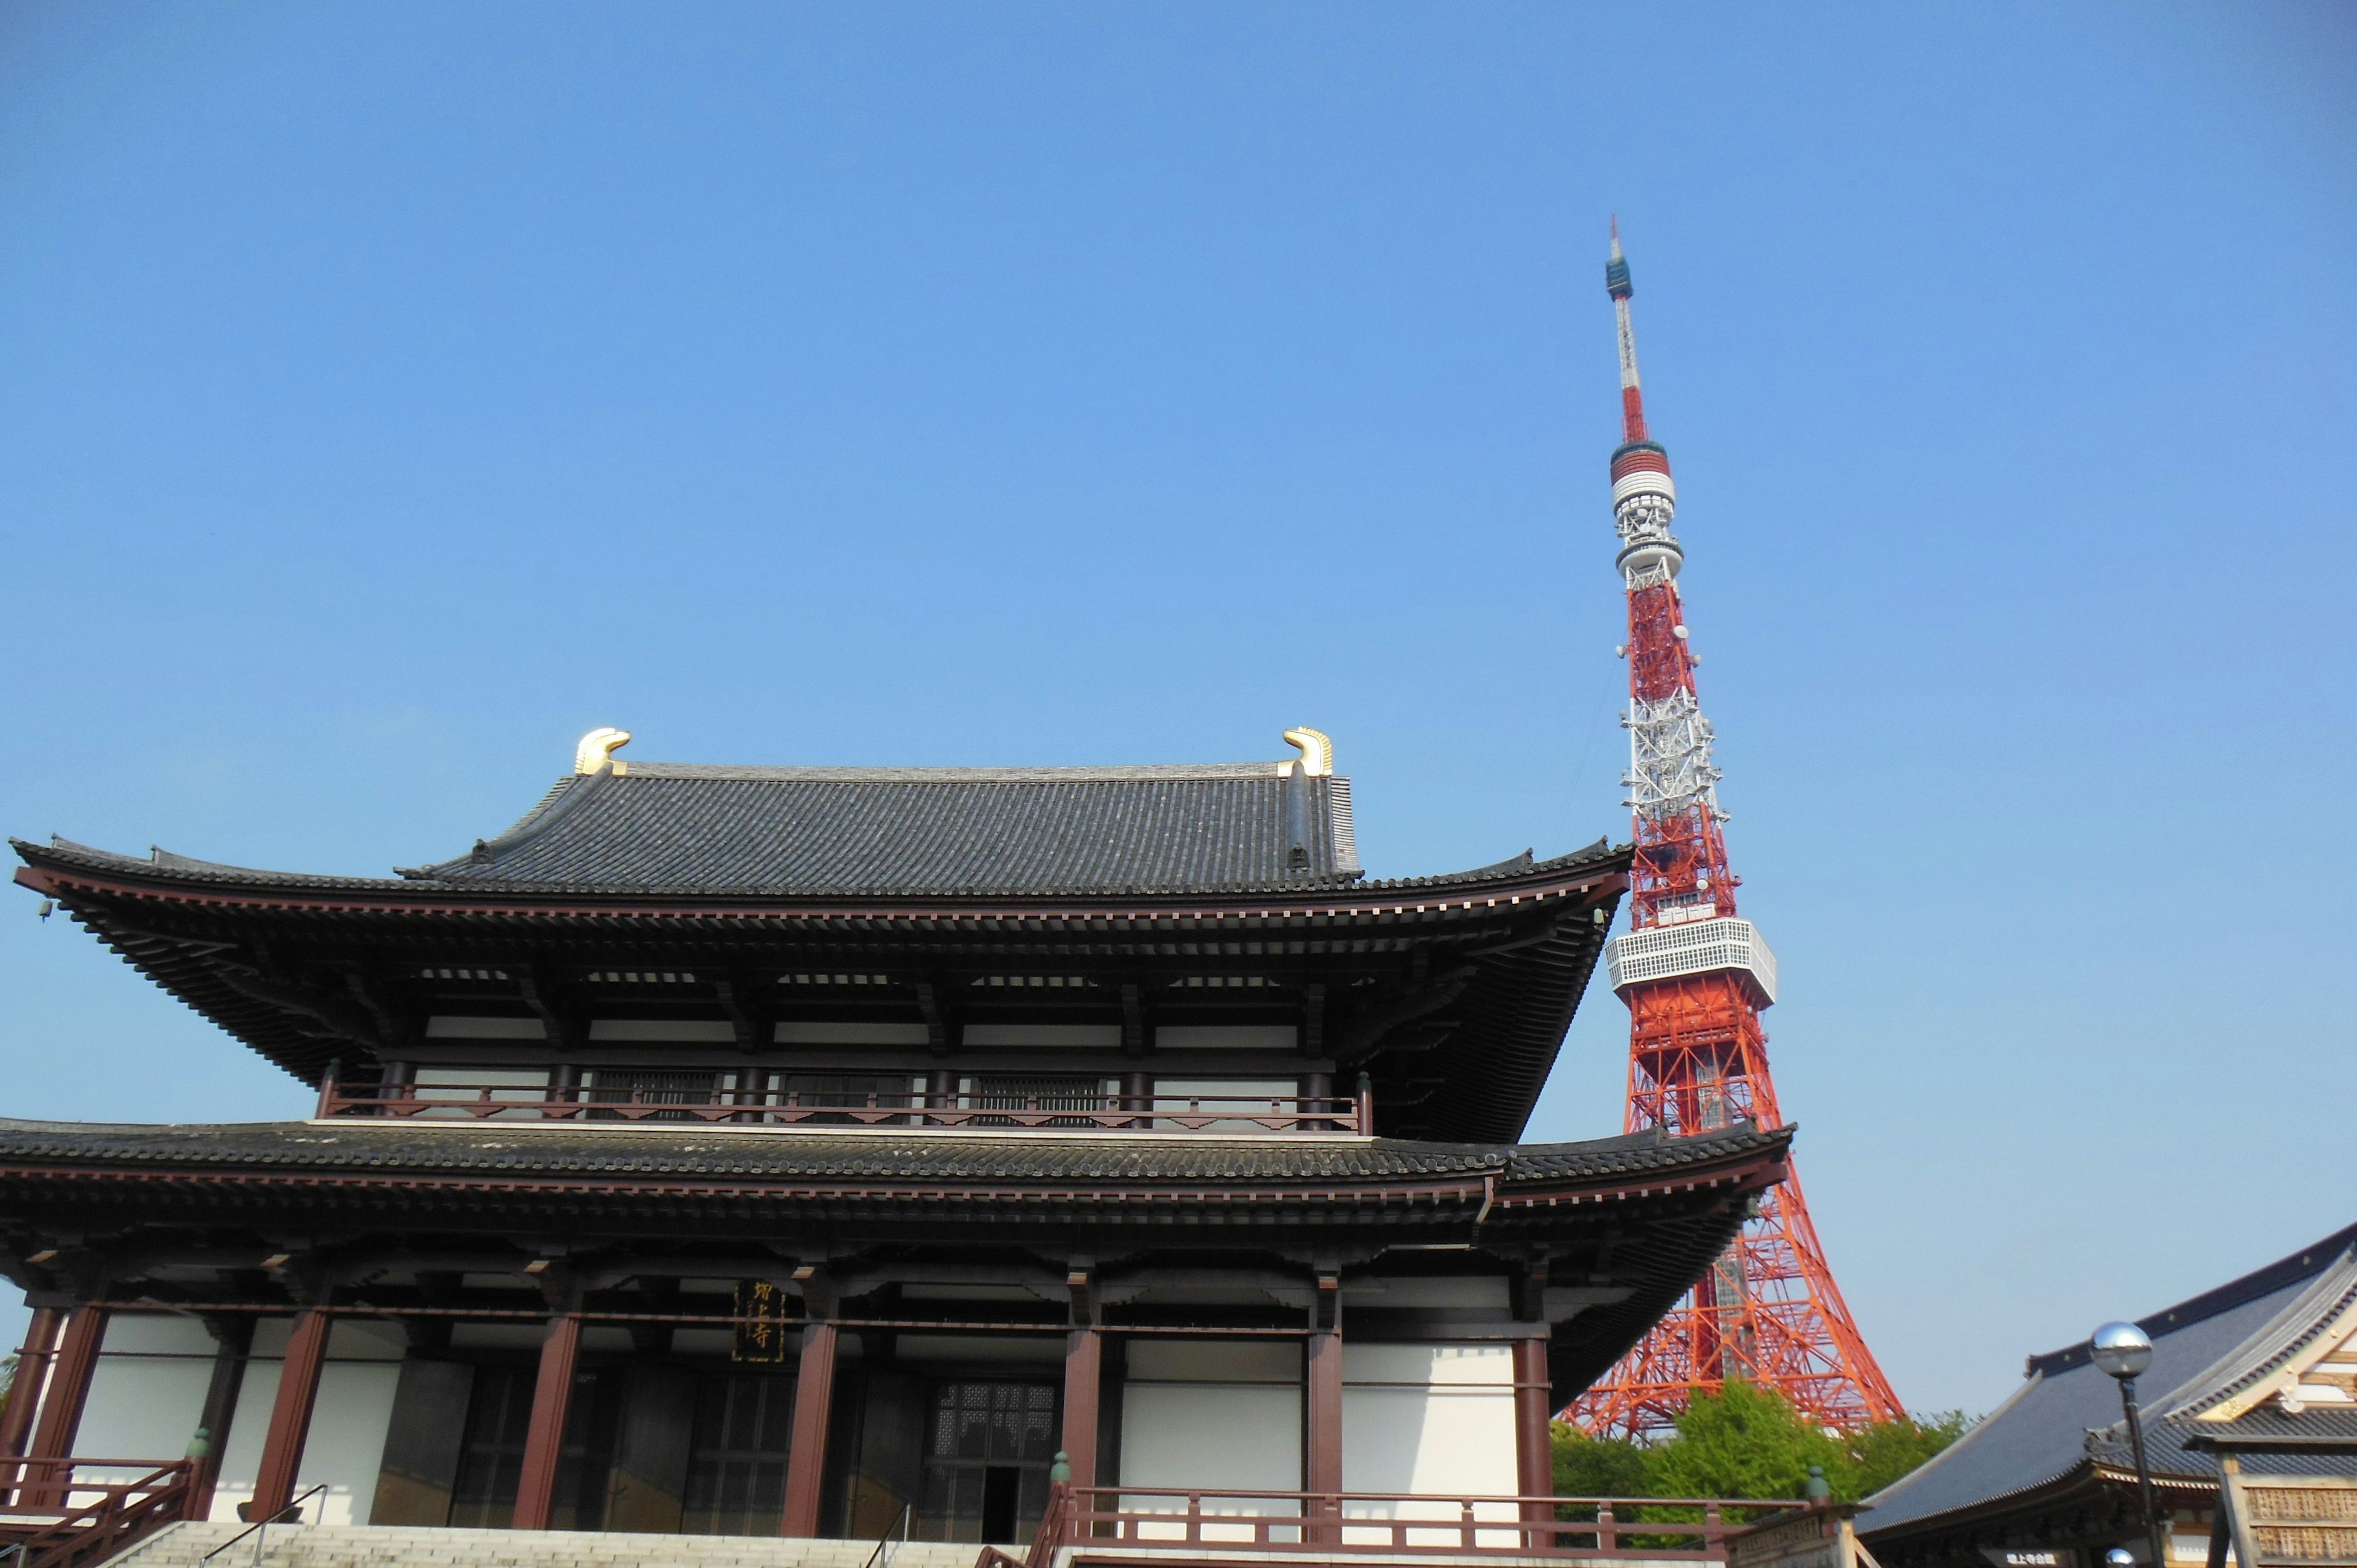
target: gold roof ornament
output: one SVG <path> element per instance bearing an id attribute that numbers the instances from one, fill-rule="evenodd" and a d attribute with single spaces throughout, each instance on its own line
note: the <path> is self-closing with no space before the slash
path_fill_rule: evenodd
<path id="1" fill-rule="evenodd" d="M 1303 726 L 1288 729 L 1283 733 L 1283 738 L 1300 751 L 1297 766 L 1305 777 L 1330 777 L 1333 772 L 1333 748 L 1331 740 L 1323 731 Z M 1295 765 L 1288 762 L 1287 769 Z"/>
<path id="2" fill-rule="evenodd" d="M 612 754 L 631 740 L 630 732 L 611 726 L 602 726 L 589 732 L 581 738 L 576 746 L 575 767 L 576 774 L 593 775 L 607 769 L 612 761 Z"/>

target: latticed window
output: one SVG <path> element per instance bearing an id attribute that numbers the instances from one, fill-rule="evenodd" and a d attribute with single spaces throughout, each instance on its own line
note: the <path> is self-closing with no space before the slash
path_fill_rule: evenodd
<path id="1" fill-rule="evenodd" d="M 1057 1430 L 1057 1388 L 1051 1383 L 960 1380 L 937 1385 L 925 1451 L 923 1484 L 915 1532 L 926 1539 L 952 1541 L 1009 1543 L 1027 1534 L 1045 1509 Z"/>
<path id="2" fill-rule="evenodd" d="M 597 1069 L 586 1075 L 584 1100 L 592 1105 L 615 1104 L 702 1106 L 726 1103 L 727 1094 L 737 1087 L 737 1076 L 731 1072 Z M 699 1120 L 683 1113 L 658 1113 L 643 1120 L 668 1121 Z M 594 1110 L 588 1113 L 592 1119 L 616 1119 L 610 1112 L 602 1116 Z"/>
<path id="3" fill-rule="evenodd" d="M 701 1378 L 683 1503 L 682 1530 L 690 1534 L 775 1535 L 782 1517 L 794 1389 L 791 1376 L 735 1373 Z"/>
<path id="4" fill-rule="evenodd" d="M 485 1366 L 476 1369 L 447 1522 L 454 1527 L 505 1529 L 511 1525 L 536 1384 L 536 1369 L 524 1366 Z"/>
<path id="5" fill-rule="evenodd" d="M 778 1102 L 798 1108 L 834 1107 L 868 1112 L 910 1109 L 920 1099 L 917 1082 L 909 1074 L 794 1074 L 780 1080 L 783 1095 Z M 903 1126 L 909 1119 L 901 1116 L 884 1118 L 823 1112 L 802 1119 L 810 1122 Z"/>
<path id="6" fill-rule="evenodd" d="M 1063 1111 L 1099 1113 L 1118 1108 L 1118 1082 L 1102 1078 L 1077 1074 L 1030 1074 L 1023 1075 L 982 1075 L 964 1080 L 964 1104 L 971 1110 L 1039 1112 Z M 1094 1126 L 1092 1115 L 1067 1119 L 1052 1119 L 1042 1124 L 1051 1126 Z"/>

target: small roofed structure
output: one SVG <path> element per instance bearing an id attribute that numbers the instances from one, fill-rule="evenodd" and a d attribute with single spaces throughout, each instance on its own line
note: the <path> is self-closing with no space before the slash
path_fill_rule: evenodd
<path id="1" fill-rule="evenodd" d="M 2357 1225 L 2276 1262 L 2137 1321 L 2153 1344 L 2153 1363 L 2138 1380 L 2147 1452 L 2172 1563 L 2213 1567 L 2357 1562 Z M 2126 1549 L 2140 1564 L 2149 1558 L 2118 1384 L 2095 1365 L 2084 1342 L 2029 1359 L 2023 1386 L 1950 1449 L 1868 1500 L 1860 1532 L 1884 1568 L 2100 1568 L 2110 1550 Z M 2284 1509 L 2311 1531 L 2304 1540 L 2270 1515 L 2266 1530 L 2249 1529 L 2252 1508 Z M 2256 1488 L 2237 1535 L 2232 1500 L 2222 1511 L 2222 1486 Z"/>

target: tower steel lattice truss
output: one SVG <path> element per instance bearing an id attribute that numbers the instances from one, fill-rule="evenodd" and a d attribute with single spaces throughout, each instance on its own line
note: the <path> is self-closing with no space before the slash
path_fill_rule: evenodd
<path id="1" fill-rule="evenodd" d="M 1612 983 L 1632 1015 L 1626 1128 L 1693 1135 L 1744 1119 L 1781 1124 L 1759 1013 L 1776 1000 L 1775 960 L 1750 922 L 1738 918 L 1718 802 L 1711 727 L 1698 703 L 1694 655 L 1676 584 L 1684 552 L 1671 531 L 1676 496 L 1664 447 L 1650 438 L 1642 408 L 1630 312 L 1631 279 L 1615 225 L 1606 277 L 1618 324 L 1625 437 L 1609 466 L 1629 618 L 1631 770 L 1626 777 L 1636 848 L 1630 903 L 1631 928 L 1607 950 Z M 1693 1396 L 1739 1378 L 1779 1391 L 1800 1411 L 1829 1426 L 1850 1428 L 1903 1412 L 1855 1325 L 1832 1276 L 1794 1174 L 1760 1198 L 1759 1211 L 1714 1266 L 1626 1358 L 1573 1404 L 1572 1419 L 1595 1435 L 1640 1436 L 1668 1429 Z"/>

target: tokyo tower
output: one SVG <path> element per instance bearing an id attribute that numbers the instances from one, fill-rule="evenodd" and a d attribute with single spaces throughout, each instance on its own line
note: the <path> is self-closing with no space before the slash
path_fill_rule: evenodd
<path id="1" fill-rule="evenodd" d="M 1759 1014 L 1776 1000 L 1775 960 L 1751 922 L 1738 919 L 1711 754 L 1713 732 L 1698 703 L 1692 644 L 1675 581 L 1684 557 L 1671 530 L 1676 499 L 1665 449 L 1649 437 L 1641 403 L 1630 308 L 1632 291 L 1615 222 L 1606 278 L 1617 316 L 1624 432 L 1609 466 L 1631 632 L 1621 653 L 1631 664 L 1629 804 L 1635 811 L 1630 931 L 1608 945 L 1611 983 L 1632 1015 L 1626 1128 L 1692 1135 L 1745 1119 L 1781 1125 Z M 1820 1424 L 1845 1429 L 1901 1415 L 1902 1409 L 1856 1327 L 1827 1265 L 1795 1175 L 1764 1195 L 1735 1242 L 1632 1351 L 1573 1404 L 1571 1418 L 1594 1435 L 1644 1436 L 1666 1431 L 1696 1391 L 1714 1392 L 1733 1378 L 1774 1390 Z"/>

